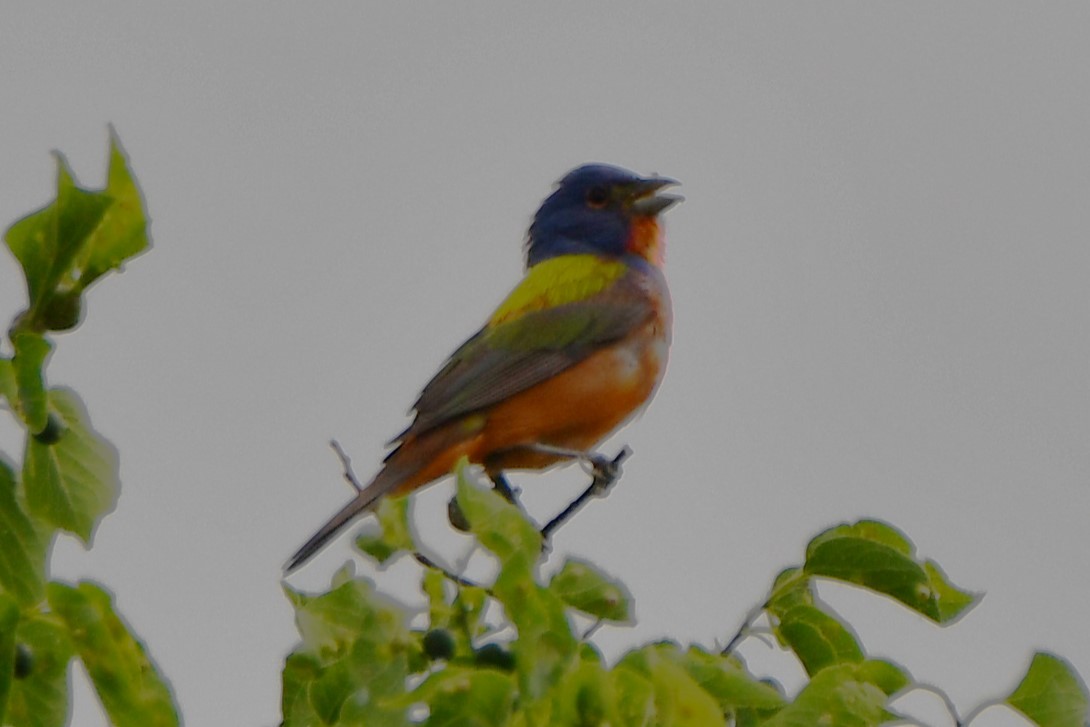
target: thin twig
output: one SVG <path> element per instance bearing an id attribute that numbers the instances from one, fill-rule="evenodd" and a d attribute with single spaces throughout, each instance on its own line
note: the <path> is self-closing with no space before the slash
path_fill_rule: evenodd
<path id="1" fill-rule="evenodd" d="M 417 550 L 412 552 L 414 559 L 422 565 L 436 570 L 449 580 L 461 586 L 466 587 L 484 588 L 484 587 L 451 571 L 423 553 Z M 330 439 L 330 445 L 338 457 L 343 467 L 343 475 L 346 481 L 358 492 L 363 489 L 353 470 L 350 458 L 336 439 Z"/>
<path id="2" fill-rule="evenodd" d="M 342 465 L 344 478 L 358 493 L 364 489 L 356 477 L 349 457 L 336 439 L 331 439 L 329 444 L 337 455 Z"/>
<path id="3" fill-rule="evenodd" d="M 489 589 L 473 581 L 452 572 L 418 550 L 412 553 L 415 560 L 424 566 L 436 570 L 449 580 L 460 586 L 478 588 L 490 593 Z"/>
<path id="4" fill-rule="evenodd" d="M 593 466 L 593 478 L 591 484 L 561 512 L 546 524 L 541 530 L 543 541 L 547 542 L 554 531 L 564 524 L 592 498 L 605 496 L 621 474 L 621 465 L 632 453 L 631 449 L 626 446 L 611 460 L 593 458 L 589 460 Z"/>
<path id="5" fill-rule="evenodd" d="M 728 656 L 732 653 L 739 643 L 753 633 L 753 625 L 767 607 L 769 602 L 765 601 L 753 607 L 747 613 L 743 622 L 733 637 L 729 640 L 727 644 L 720 652 L 722 656 Z"/>
<path id="6" fill-rule="evenodd" d="M 591 626 L 586 629 L 581 638 L 581 641 L 587 641 L 605 624 L 604 620 L 599 618 Z"/>
<path id="7" fill-rule="evenodd" d="M 517 498 L 520 493 L 518 489 L 513 487 L 502 472 L 497 472 L 490 476 L 495 491 L 512 504 L 522 509 L 521 504 Z"/>

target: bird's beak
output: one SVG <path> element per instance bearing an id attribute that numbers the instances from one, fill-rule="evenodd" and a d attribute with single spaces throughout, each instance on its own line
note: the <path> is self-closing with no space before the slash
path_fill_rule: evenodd
<path id="1" fill-rule="evenodd" d="M 669 194 L 656 194 L 660 189 L 681 184 L 676 180 L 664 177 L 653 177 L 640 180 L 631 186 L 629 194 L 630 209 L 635 215 L 654 217 L 685 198 L 681 196 Z"/>

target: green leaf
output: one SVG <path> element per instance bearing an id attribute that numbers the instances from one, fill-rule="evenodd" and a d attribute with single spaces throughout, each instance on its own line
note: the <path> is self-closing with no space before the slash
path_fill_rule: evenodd
<path id="1" fill-rule="evenodd" d="M 484 488 L 472 481 L 467 472 L 467 460 L 463 457 L 456 466 L 457 489 L 456 493 L 457 503 L 468 521 L 474 536 L 503 563 L 518 558 L 527 565 L 536 562 L 541 556 L 542 539 L 540 533 L 518 508 L 490 489 Z"/>
<path id="2" fill-rule="evenodd" d="M 308 698 L 309 689 L 314 682 L 321 677 L 322 671 L 320 660 L 313 654 L 296 651 L 287 656 L 281 676 L 282 684 L 281 700 L 282 722 L 284 727 L 321 724 L 321 720 Z"/>
<path id="3" fill-rule="evenodd" d="M 17 411 L 19 399 L 14 368 L 11 360 L 0 356 L 0 396 L 5 400 L 12 411 Z"/>
<path id="4" fill-rule="evenodd" d="M 839 727 L 868 727 L 899 718 L 885 707 L 889 696 L 885 690 L 892 681 L 888 663 L 878 667 L 872 667 L 865 662 L 861 664 L 847 664 L 828 668 L 816 674 L 793 701 L 764 724 L 770 727 L 811 727 L 815 725 L 835 725 Z"/>
<path id="5" fill-rule="evenodd" d="M 296 652 L 288 656 L 283 674 L 282 706 L 284 727 L 310 727 L 318 725 L 401 727 L 409 725 L 404 708 L 393 703 L 399 693 L 390 688 L 404 680 L 403 660 L 383 661 L 381 657 L 363 650 L 362 646 L 355 646 L 341 658 L 325 663 L 314 655 Z"/>
<path id="6" fill-rule="evenodd" d="M 655 718 L 655 692 L 649 675 L 637 670 L 619 665 L 609 672 L 610 680 L 616 699 L 617 708 L 620 718 L 617 724 L 627 727 L 649 727 L 660 724 Z"/>
<path id="7" fill-rule="evenodd" d="M 518 631 L 518 638 L 512 645 L 519 677 L 520 693 L 528 700 L 534 700 L 543 696 L 575 660 L 578 643 L 572 632 L 563 603 L 556 595 L 534 582 L 529 571 L 507 568 L 502 570 L 493 587 L 493 593 L 503 606 L 506 614 Z"/>
<path id="8" fill-rule="evenodd" d="M 9 593 L 26 607 L 40 602 L 44 595 L 44 584 L 48 538 L 39 532 L 24 510 L 17 496 L 17 487 L 14 473 L 6 463 L 0 460 L 0 554 L 0 588 Z"/>
<path id="9" fill-rule="evenodd" d="M 448 628 L 454 618 L 454 609 L 447 595 L 447 580 L 440 571 L 427 567 L 423 572 L 421 583 L 421 588 L 429 603 L 429 628 Z"/>
<path id="10" fill-rule="evenodd" d="M 108 195 L 78 188 L 63 156 L 57 153 L 57 196 L 53 203 L 13 224 L 5 234 L 5 241 L 23 268 L 29 291 L 30 305 L 27 318 L 32 321 L 45 300 L 60 288 L 70 290 L 76 285 L 78 277 L 71 264 L 87 238 L 98 225 L 112 201 Z"/>
<path id="11" fill-rule="evenodd" d="M 5 723 L 22 727 L 61 727 L 68 724 L 68 665 L 73 653 L 73 647 L 64 624 L 56 616 L 31 613 L 23 615 L 16 632 L 16 642 L 27 654 L 28 667 L 24 677 L 12 681 Z"/>
<path id="12" fill-rule="evenodd" d="M 409 517 L 410 497 L 389 497 L 381 499 L 374 511 L 378 526 L 377 532 L 373 530 L 366 531 L 357 537 L 355 543 L 359 549 L 376 560 L 381 565 L 386 563 L 395 556 L 407 552 L 412 552 L 417 549 L 412 532 Z"/>
<path id="13" fill-rule="evenodd" d="M 797 655 L 807 672 L 811 676 L 829 666 L 845 663 L 855 663 L 864 661 L 864 655 L 857 639 L 850 629 L 837 618 L 816 606 L 797 604 L 779 615 L 774 627 L 777 637 Z"/>
<path id="14" fill-rule="evenodd" d="M 12 336 L 14 351 L 12 363 L 17 390 L 16 409 L 31 434 L 37 434 L 45 428 L 48 420 L 48 401 L 44 383 L 43 366 L 52 348 L 50 342 L 40 334 L 27 331 L 17 331 Z"/>
<path id="15" fill-rule="evenodd" d="M 5 719 L 9 697 L 15 677 L 16 645 L 16 632 L 19 619 L 19 606 L 14 600 L 0 591 L 0 725 L 9 724 Z"/>
<path id="16" fill-rule="evenodd" d="M 725 711 L 689 672 L 685 655 L 672 643 L 649 644 L 625 655 L 614 671 L 630 669 L 649 677 L 654 695 L 654 719 L 651 724 L 672 725 L 678 727 L 709 727 L 726 724 Z"/>
<path id="17" fill-rule="evenodd" d="M 775 614 L 782 614 L 795 604 L 814 605 L 814 596 L 811 589 L 811 578 L 802 568 L 792 567 L 783 570 L 775 578 L 766 607 Z"/>
<path id="18" fill-rule="evenodd" d="M 1088 718 L 1088 698 L 1087 689 L 1077 672 L 1064 660 L 1046 652 L 1037 652 L 1034 656 L 1026 675 L 1018 686 L 1007 698 L 1007 702 L 1035 723 L 1044 727 L 1084 727 Z"/>
<path id="19" fill-rule="evenodd" d="M 120 267 L 124 261 L 148 247 L 147 222 L 141 197 L 116 136 L 111 133 L 111 150 L 107 185 L 104 191 L 92 191 L 78 187 L 63 157 L 57 154 L 57 193 L 53 203 L 13 224 L 5 235 L 6 242 L 23 268 L 29 295 L 29 308 L 18 318 L 15 329 L 21 331 L 67 330 L 78 324 L 82 308 L 81 293 L 107 271 Z"/>
<path id="20" fill-rule="evenodd" d="M 101 702 L 112 723 L 122 727 L 146 727 L 179 725 L 177 710 L 167 685 L 146 653 L 144 645 L 135 638 L 128 627 L 116 613 L 109 593 L 95 584 L 83 580 L 76 588 L 53 581 L 47 587 L 47 595 L 51 608 L 66 624 L 69 636 L 89 675 Z"/>
<path id="21" fill-rule="evenodd" d="M 517 552 L 502 566 L 491 593 L 503 606 L 505 613 L 517 630 L 519 638 L 511 644 L 518 672 L 520 692 L 527 701 L 540 699 L 573 663 L 576 657 L 578 643 L 572 632 L 563 601 L 553 593 L 536 582 L 531 569 L 523 563 L 523 554 Z"/>
<path id="22" fill-rule="evenodd" d="M 453 614 L 450 624 L 460 630 L 472 641 L 488 632 L 488 627 L 484 620 L 485 610 L 490 601 L 487 591 L 479 587 L 467 586 L 457 586 L 456 595 L 452 603 Z"/>
<path id="23" fill-rule="evenodd" d="M 939 614 L 939 623 L 949 623 L 955 620 L 965 613 L 979 598 L 978 594 L 960 590 L 949 581 L 940 566 L 932 560 L 928 559 L 923 564 L 924 570 L 928 578 L 929 586 L 934 595 Z"/>
<path id="24" fill-rule="evenodd" d="M 429 708 L 429 717 L 424 724 L 436 727 L 501 727 L 508 724 L 515 700 L 516 686 L 511 675 L 490 669 L 472 669 L 450 666 L 427 677 L 404 701 L 410 703 L 426 703 Z"/>
<path id="25" fill-rule="evenodd" d="M 768 715 L 782 708 L 786 701 L 779 691 L 768 684 L 758 680 L 736 662 L 733 658 L 706 652 L 696 647 L 690 647 L 682 662 L 689 675 L 711 696 L 717 700 L 723 713 L 736 714 L 740 711 L 751 711 Z"/>
<path id="26" fill-rule="evenodd" d="M 466 473 L 464 458 L 457 467 L 457 502 L 470 525 L 471 532 L 500 561 L 500 571 L 492 588 L 492 595 L 499 601 L 518 632 L 519 637 L 512 645 L 519 677 L 520 694 L 528 703 L 540 699 L 574 661 L 577 645 L 562 600 L 535 580 L 535 566 L 541 555 L 541 536 L 537 530 L 516 507 L 497 494 L 472 482 Z"/>
<path id="27" fill-rule="evenodd" d="M 900 532 L 885 523 L 864 520 L 854 524 L 837 526 L 815 537 L 808 546 L 804 571 L 811 576 L 823 576 L 862 586 L 897 599 L 914 610 L 941 624 L 950 622 L 976 601 L 977 597 L 950 584 L 932 562 L 929 568 L 915 559 L 912 543 Z"/>
<path id="28" fill-rule="evenodd" d="M 297 627 L 303 642 L 288 658 L 283 674 L 282 707 L 285 726 L 323 724 L 408 725 L 404 708 L 396 706 L 396 701 L 405 691 L 409 652 L 418 649 L 405 626 L 405 607 L 376 592 L 373 584 L 366 579 L 356 578 L 341 583 L 325 594 L 313 596 L 284 587 L 294 607 Z"/>
<path id="29" fill-rule="evenodd" d="M 811 676 L 827 666 L 843 663 L 863 662 L 864 655 L 857 638 L 847 625 L 843 623 L 818 600 L 812 590 L 811 579 L 802 569 L 793 568 L 781 572 L 775 581 L 766 606 L 774 632 L 781 644 L 789 648 L 797 655 L 807 672 Z"/>
<path id="30" fill-rule="evenodd" d="M 894 527 L 881 521 L 864 519 L 852 524 L 842 524 L 829 529 L 812 539 L 808 546 L 807 553 L 808 559 L 811 550 L 828 541 L 846 537 L 856 538 L 872 543 L 882 544 L 897 553 L 911 557 L 914 553 L 914 545 L 906 535 Z"/>
<path id="31" fill-rule="evenodd" d="M 630 723 L 622 719 L 618 704 L 619 693 L 615 686 L 615 682 L 596 656 L 587 656 L 566 673 L 553 692 L 552 724 L 573 725 L 626 725 Z"/>
<path id="32" fill-rule="evenodd" d="M 576 559 L 567 559 L 559 572 L 552 577 L 549 588 L 566 603 L 576 609 L 599 619 L 623 623 L 632 622 L 631 595 L 622 583 L 605 575 L 589 562 Z"/>
<path id="33" fill-rule="evenodd" d="M 857 678 L 880 688 L 887 696 L 891 696 L 907 687 L 912 681 L 908 673 L 900 666 L 892 662 L 879 659 L 869 659 L 856 666 Z"/>
<path id="34" fill-rule="evenodd" d="M 353 578 L 318 596 L 313 596 L 285 587 L 285 591 L 294 605 L 296 624 L 302 638 L 303 651 L 323 656 L 335 656 L 345 653 L 357 640 L 365 639 L 376 644 L 390 644 L 408 637 L 404 624 L 403 606 L 392 599 L 376 592 L 374 584 L 364 578 Z"/>
<path id="35" fill-rule="evenodd" d="M 107 186 L 104 191 L 112 201 L 93 233 L 89 235 L 77 263 L 83 272 L 80 278 L 81 288 L 85 288 L 108 270 L 121 268 L 124 261 L 137 255 L 148 248 L 147 221 L 141 194 L 116 134 L 111 130 L 111 144 Z"/>
<path id="36" fill-rule="evenodd" d="M 96 523 L 115 506 L 119 487 L 119 468 L 117 452 L 112 445 L 93 430 L 83 403 L 73 391 L 61 387 L 50 390 L 50 407 L 67 428 L 52 446 L 29 437 L 24 460 L 23 485 L 31 514 L 51 524 L 76 534 L 88 545 Z"/>

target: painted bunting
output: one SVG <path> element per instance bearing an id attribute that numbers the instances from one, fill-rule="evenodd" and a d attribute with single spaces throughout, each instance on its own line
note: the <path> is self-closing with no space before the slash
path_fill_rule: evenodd
<path id="1" fill-rule="evenodd" d="M 462 455 L 482 466 L 494 480 L 510 469 L 542 469 L 565 460 L 582 459 L 601 464 L 604 460 L 590 450 L 634 415 L 650 400 L 664 375 L 671 335 L 671 305 L 663 269 L 665 240 L 658 215 L 682 198 L 660 192 L 678 182 L 658 176 L 642 177 L 619 167 L 590 163 L 570 171 L 540 206 L 527 233 L 525 276 L 476 334 L 459 347 L 418 396 L 413 423 L 390 442 L 394 447 L 373 479 L 289 559 L 286 570 L 290 572 L 312 557 L 342 529 L 388 494 L 404 494 L 446 475 Z"/>

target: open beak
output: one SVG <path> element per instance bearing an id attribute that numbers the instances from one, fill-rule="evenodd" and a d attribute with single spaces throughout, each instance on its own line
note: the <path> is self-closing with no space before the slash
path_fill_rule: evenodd
<path id="1" fill-rule="evenodd" d="M 664 177 L 653 177 L 640 180 L 633 185 L 629 195 L 630 209 L 634 215 L 655 217 L 673 205 L 684 200 L 683 196 L 668 194 L 656 194 L 662 189 L 680 184 L 677 180 Z"/>

